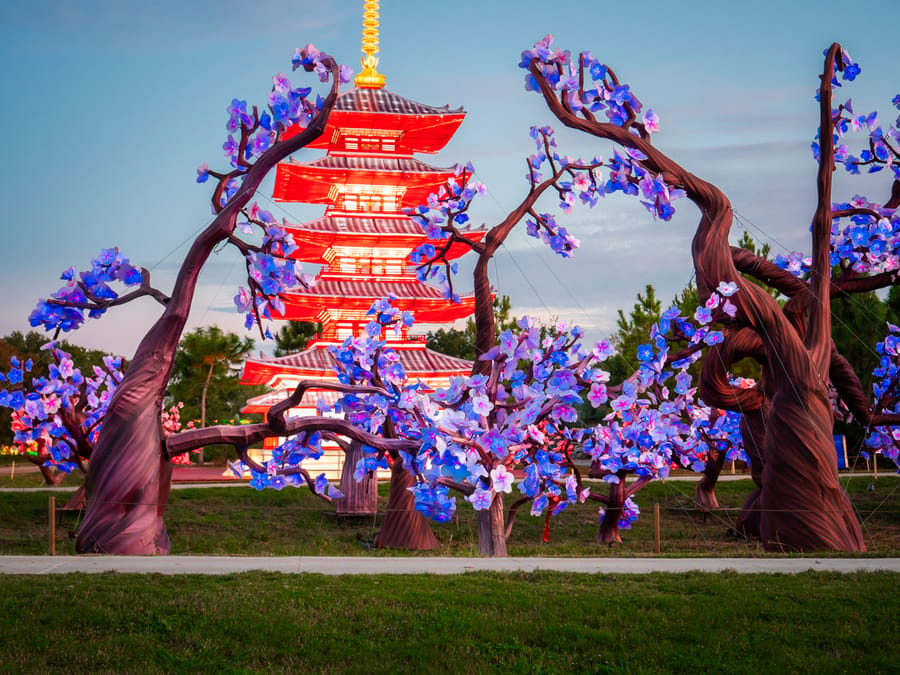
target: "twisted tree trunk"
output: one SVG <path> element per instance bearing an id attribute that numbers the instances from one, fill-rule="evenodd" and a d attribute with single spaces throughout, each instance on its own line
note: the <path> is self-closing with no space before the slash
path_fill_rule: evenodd
<path id="1" fill-rule="evenodd" d="M 489 509 L 477 511 L 477 527 L 479 551 L 479 555 L 487 557 L 507 557 L 507 542 L 503 498 L 502 493 L 498 492 L 494 495 Z"/>
<path id="2" fill-rule="evenodd" d="M 547 80 L 533 60 L 530 70 L 538 82 L 548 107 L 565 125 L 644 153 L 643 166 L 671 186 L 681 188 L 702 214 L 691 246 L 700 301 L 705 302 L 722 282 L 736 282 L 740 291 L 731 298 L 738 311 L 733 321 L 720 317 L 736 328 L 749 329 L 757 334 L 773 377 L 767 384 L 772 397 L 750 390 L 738 390 L 728 384 L 727 373 L 709 358 L 704 359 L 700 385 L 702 399 L 708 404 L 740 412 L 761 409 L 764 397 L 771 403 L 763 418 L 765 429 L 760 494 L 760 531 L 764 546 L 770 550 L 865 550 L 860 527 L 847 497 L 839 485 L 836 459 L 832 444 L 833 417 L 827 385 L 831 359 L 830 270 L 831 182 L 834 165 L 831 86 L 840 45 L 834 43 L 827 53 L 820 89 L 820 135 L 822 141 L 817 182 L 818 197 L 812 230 L 812 262 L 806 308 L 807 323 L 804 336 L 772 297 L 739 275 L 728 240 L 732 222 L 732 206 L 720 189 L 692 174 L 652 145 L 649 135 L 632 133 L 629 129 L 588 117 L 580 118 Z"/>
<path id="3" fill-rule="evenodd" d="M 354 474 L 358 461 L 364 458 L 363 444 L 353 441 L 345 451 L 345 459 L 342 469 L 340 489 L 344 497 L 335 500 L 337 515 L 373 515 L 377 512 L 378 482 L 374 471 L 361 481 L 355 481 Z"/>
<path id="4" fill-rule="evenodd" d="M 597 543 L 612 545 L 622 541 L 619 532 L 619 523 L 623 515 L 627 497 L 624 480 L 619 482 L 611 484 L 605 505 L 604 513 L 601 518 L 600 527 L 597 536 Z"/>
<path id="5" fill-rule="evenodd" d="M 399 459 L 395 459 L 391 466 L 390 490 L 385 518 L 376 537 L 376 544 L 380 547 L 414 550 L 432 550 L 440 548 L 440 544 L 425 516 L 415 509 L 415 498 L 408 488 L 415 486 L 415 479 L 403 466 Z"/>
<path id="6" fill-rule="evenodd" d="M 763 458 L 765 434 L 765 408 L 746 412 L 742 415 L 741 424 L 741 431 L 745 451 L 750 461 L 751 477 L 756 487 L 745 499 L 735 527 L 736 532 L 747 538 L 757 540 L 761 538 L 761 510 L 760 500 L 764 462 Z"/>
<path id="7" fill-rule="evenodd" d="M 695 500 L 699 509 L 706 512 L 712 511 L 718 509 L 719 505 L 715 493 L 715 488 L 719 477 L 724 466 L 727 453 L 721 450 L 711 450 L 709 454 L 712 455 L 707 461 L 700 478 L 695 487 Z"/>
<path id="8" fill-rule="evenodd" d="M 163 452 L 163 436 L 159 418 L 164 394 L 184 320 L 167 310 L 143 340 L 110 403 L 98 441 L 92 455 L 87 478 L 87 508 L 76 544 L 77 552 L 131 555 L 169 554 L 170 541 L 162 515 L 168 500 L 171 471 L 165 471 L 169 463 Z"/>

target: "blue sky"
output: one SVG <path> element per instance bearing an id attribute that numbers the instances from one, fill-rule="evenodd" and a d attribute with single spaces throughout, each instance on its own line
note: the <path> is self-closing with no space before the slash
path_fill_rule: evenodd
<path id="1" fill-rule="evenodd" d="M 357 70 L 359 59 L 362 0 L 321 0 L 316 3 L 212 1 L 138 3 L 107 0 L 46 1 L 40 10 L 8 2 L 0 7 L 0 57 L 5 65 L 0 87 L 6 158 L 0 179 L 5 215 L 0 334 L 27 329 L 27 317 L 36 300 L 58 288 L 58 274 L 71 264 L 80 268 L 103 247 L 118 245 L 135 263 L 151 268 L 155 285 L 168 291 L 189 239 L 209 221 L 209 186 L 194 183 L 196 166 L 224 167 L 225 107 L 234 96 L 263 105 L 273 74 L 289 70 L 294 48 L 311 42 Z M 391 90 L 427 104 L 463 106 L 469 113 L 456 138 L 431 162 L 441 166 L 471 160 L 490 191 L 473 208 L 474 219 L 493 225 L 525 195 L 524 158 L 531 150 L 528 126 L 553 122 L 536 95 L 524 92 L 518 54 L 548 32 L 571 51 L 590 50 L 613 69 L 662 120 L 655 142 L 689 169 L 725 189 L 750 234 L 781 252 L 807 248 L 806 235 L 813 204 L 815 166 L 807 149 L 816 126 L 815 90 L 824 48 L 838 39 L 863 66 L 860 81 L 845 90 L 860 109 L 889 111 L 889 101 L 900 89 L 895 43 L 879 26 L 896 26 L 900 17 L 896 0 L 872 1 L 856 12 L 844 2 L 591 2 L 575 12 L 549 2 L 383 0 L 381 10 L 381 69 Z M 574 260 L 563 261 L 520 232 L 513 235 L 493 265 L 494 285 L 512 298 L 515 312 L 558 317 L 585 325 L 593 338 L 614 330 L 616 308 L 629 308 L 647 283 L 653 283 L 665 303 L 691 279 L 689 245 L 698 213 L 685 203 L 672 223 L 654 223 L 635 200 L 606 199 L 593 211 L 576 211 L 565 223 L 583 242 Z M 230 299 L 241 280 L 241 258 L 226 248 L 206 268 L 189 323 L 242 331 Z M 160 310 L 147 300 L 114 310 L 70 337 L 77 342 L 131 356 L 141 334 Z M 608 147 L 590 138 L 561 133 L 564 151 L 571 155 L 607 154 Z M 321 209 L 288 207 L 275 213 L 296 221 L 315 217 Z M 848 195 L 868 189 L 842 180 L 837 185 Z M 870 196 L 882 195 L 884 187 L 873 184 Z"/>

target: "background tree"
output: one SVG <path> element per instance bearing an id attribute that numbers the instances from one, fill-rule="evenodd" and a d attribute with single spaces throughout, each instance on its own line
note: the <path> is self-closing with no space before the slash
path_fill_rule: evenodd
<path id="1" fill-rule="evenodd" d="M 194 420 L 201 428 L 209 423 L 233 423 L 240 420 L 240 412 L 247 399 L 265 391 L 263 386 L 248 387 L 240 384 L 240 365 L 253 348 L 254 344 L 250 338 L 224 332 L 216 326 L 198 328 L 184 335 L 176 352 L 171 380 L 168 389 L 169 398 L 183 403 L 181 419 Z M 201 464 L 204 460 L 204 450 L 200 449 L 198 460 Z"/>
<path id="2" fill-rule="evenodd" d="M 652 285 L 647 283 L 643 296 L 640 292 L 627 318 L 622 309 L 617 310 L 617 330 L 610 340 L 616 352 L 610 359 L 608 367 L 613 382 L 620 383 L 639 369 L 639 362 L 636 356 L 638 347 L 648 342 L 651 329 L 659 320 L 662 310 L 662 306 Z"/>
<path id="3" fill-rule="evenodd" d="M 444 328 L 426 333 L 427 346 L 431 349 L 441 353 L 472 361 L 476 359 L 475 348 L 476 327 L 474 319 L 470 317 L 466 322 L 464 329 Z M 495 324 L 498 331 L 516 328 L 516 317 L 511 315 L 511 302 L 508 295 L 494 297 L 492 304 Z"/>
<path id="4" fill-rule="evenodd" d="M 176 352 L 169 392 L 175 399 L 184 402 L 183 417 L 197 419 L 200 426 L 207 426 L 208 411 L 213 413 L 208 417 L 216 422 L 226 422 L 238 414 L 243 401 L 230 396 L 230 390 L 238 391 L 238 369 L 246 356 L 252 351 L 254 343 L 251 339 L 231 333 L 225 333 L 216 326 L 198 328 L 184 335 Z"/>
<path id="5" fill-rule="evenodd" d="M 290 320 L 281 326 L 274 335 L 275 345 L 274 353 L 277 357 L 289 355 L 305 350 L 308 342 L 322 330 L 322 323 L 308 322 Z"/>

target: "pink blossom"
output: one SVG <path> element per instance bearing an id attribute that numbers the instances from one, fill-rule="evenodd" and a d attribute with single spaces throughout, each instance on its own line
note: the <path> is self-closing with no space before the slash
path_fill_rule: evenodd
<path id="1" fill-rule="evenodd" d="M 488 415 L 494 406 L 492 402 L 485 396 L 473 396 L 471 400 L 473 412 L 478 415 Z"/>
<path id="2" fill-rule="evenodd" d="M 475 510 L 485 510 L 490 508 L 492 500 L 492 495 L 491 491 L 478 488 L 468 498 Z"/>
<path id="3" fill-rule="evenodd" d="M 585 172 L 579 172 L 573 181 L 573 187 L 577 190 L 581 192 L 587 191 L 591 186 L 591 182 L 589 178 Z"/>
<path id="4" fill-rule="evenodd" d="M 598 407 L 608 400 L 606 386 L 603 384 L 593 383 L 588 394 L 588 400 L 594 408 Z"/>
<path id="5" fill-rule="evenodd" d="M 728 282 L 722 281 L 718 285 L 717 290 L 719 294 L 726 297 L 730 297 L 738 291 L 738 287 L 735 281 Z"/>
<path id="6" fill-rule="evenodd" d="M 504 465 L 500 465 L 495 469 L 490 472 L 493 490 L 496 492 L 510 493 L 512 489 L 512 482 L 514 477 L 512 473 L 508 471 Z"/>

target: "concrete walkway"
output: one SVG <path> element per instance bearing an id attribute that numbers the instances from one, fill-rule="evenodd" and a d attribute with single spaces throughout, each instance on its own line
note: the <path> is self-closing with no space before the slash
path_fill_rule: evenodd
<path id="1" fill-rule="evenodd" d="M 130 557 L 109 556 L 0 556 L 0 574 L 51 574 L 115 572 L 122 573 L 195 574 L 216 575 L 255 571 L 278 572 L 291 574 L 314 573 L 333 575 L 346 574 L 456 574 L 478 571 L 531 571 L 544 570 L 598 574 L 644 574 L 654 572 L 682 573 L 695 571 L 717 573 L 729 570 L 739 573 L 797 573 L 811 570 L 815 571 L 849 573 L 861 571 L 883 571 L 900 572 L 900 558 L 518 558 L 390 557 L 225 557 L 191 556 Z"/>

